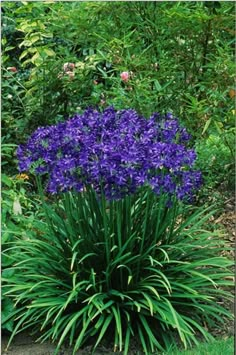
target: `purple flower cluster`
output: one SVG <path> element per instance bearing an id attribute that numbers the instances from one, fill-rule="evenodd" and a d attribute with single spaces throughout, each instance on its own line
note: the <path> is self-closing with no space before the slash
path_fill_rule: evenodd
<path id="1" fill-rule="evenodd" d="M 135 192 L 139 186 L 148 185 L 158 194 L 165 192 L 171 195 L 176 194 L 179 199 L 190 198 L 192 194 L 201 184 L 201 173 L 192 169 L 196 156 L 194 150 L 186 148 L 186 143 L 190 138 L 185 128 L 180 127 L 178 120 L 170 114 L 163 116 L 158 113 L 153 114 L 148 120 L 140 116 L 132 109 L 117 111 L 112 107 L 108 107 L 102 113 L 94 109 L 88 109 L 81 115 L 77 115 L 65 122 L 52 126 L 38 128 L 31 136 L 26 144 L 18 147 L 17 155 L 19 162 L 19 168 L 21 172 L 32 169 L 39 174 L 48 174 L 48 181 L 47 190 L 52 193 L 74 189 L 81 192 L 87 184 L 91 184 L 98 194 L 103 190 L 108 198 L 120 198 L 126 194 Z"/>

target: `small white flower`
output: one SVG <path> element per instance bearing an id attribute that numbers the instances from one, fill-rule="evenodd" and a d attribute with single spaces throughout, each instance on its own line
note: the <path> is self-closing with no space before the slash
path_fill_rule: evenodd
<path id="1" fill-rule="evenodd" d="M 22 213 L 22 208 L 18 198 L 15 198 L 14 202 L 13 203 L 13 214 L 16 215 L 21 215 Z"/>

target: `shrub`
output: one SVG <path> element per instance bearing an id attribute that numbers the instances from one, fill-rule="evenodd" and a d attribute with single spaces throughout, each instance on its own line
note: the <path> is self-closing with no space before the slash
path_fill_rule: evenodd
<path id="1" fill-rule="evenodd" d="M 38 231 L 36 226 L 41 222 L 35 220 L 40 217 L 38 214 L 39 210 L 36 206 L 37 202 L 35 197 L 32 201 L 28 196 L 26 197 L 28 187 L 26 182 L 22 181 L 29 176 L 22 174 L 15 177 L 10 177 L 5 174 L 2 174 L 2 218 L 1 223 L 2 228 L 1 249 L 3 254 L 1 259 L 2 273 L 2 278 L 9 278 L 14 274 L 14 270 L 7 270 L 8 267 L 12 267 L 15 263 L 11 257 L 11 253 L 5 252 L 10 242 L 14 243 L 17 237 L 24 240 L 35 235 L 36 238 Z M 2 329 L 12 332 L 13 330 L 13 319 L 9 320 L 9 316 L 11 316 L 14 311 L 14 303 L 12 299 L 2 294 L 1 296 L 2 306 L 2 310 L 1 325 Z"/>
<path id="2" fill-rule="evenodd" d="M 88 106 L 114 105 L 117 109 L 131 107 L 148 116 L 157 109 L 162 112 L 172 111 L 181 117 L 197 139 L 206 126 L 214 127 L 215 123 L 226 125 L 228 113 L 234 109 L 234 76 L 235 72 L 234 55 L 234 6 L 229 2 L 216 2 L 215 6 L 208 6 L 208 2 L 102 2 L 53 2 L 18 2 L 16 6 L 7 0 L 2 6 L 3 16 L 3 33 L 2 43 L 4 68 L 16 66 L 18 73 L 12 73 L 13 78 L 3 76 L 3 101 L 4 107 L 3 128 L 7 131 L 13 129 L 18 140 L 25 134 L 31 133 L 38 125 L 54 124 L 63 117 L 68 117 L 80 108 L 84 110 Z M 77 65 L 72 77 L 59 77 L 64 63 L 73 63 Z M 120 75 L 123 71 L 130 73 L 128 83 L 121 80 Z M 234 127 L 234 119 L 230 125 Z"/>
<path id="3" fill-rule="evenodd" d="M 224 184 L 230 191 L 234 189 L 235 174 L 234 167 L 234 163 L 233 163 L 235 154 L 234 139 L 234 133 L 228 132 L 228 134 L 224 133 L 226 134 L 219 136 L 211 134 L 206 140 L 201 142 L 197 142 L 196 146 L 196 150 L 198 154 L 197 166 L 201 168 L 205 182 L 206 188 L 211 189 L 218 188 L 220 185 Z"/>
<path id="4" fill-rule="evenodd" d="M 6 270 L 7 268 L 12 266 L 14 263 L 11 257 L 10 253 L 5 253 L 9 242 L 14 242 L 17 235 L 21 239 L 25 239 L 34 235 L 37 237 L 37 224 L 40 224 L 40 219 L 39 210 L 36 206 L 41 202 L 35 198 L 31 200 L 29 193 L 32 185 L 29 181 L 29 176 L 25 174 L 12 175 L 14 170 L 12 166 L 14 161 L 13 153 L 15 150 L 16 144 L 7 144 L 3 138 L 2 140 L 2 169 L 4 172 L 1 177 L 2 179 L 2 189 L 1 193 L 2 201 L 1 227 L 2 227 L 1 249 L 3 253 L 1 258 L 2 274 L 2 278 L 8 278 L 12 276 L 15 270 Z M 1 297 L 2 304 L 1 325 L 2 329 L 12 332 L 14 327 L 13 319 L 8 319 L 14 311 L 14 303 L 12 299 L 2 294 Z"/>
<path id="5" fill-rule="evenodd" d="M 8 320 L 15 318 L 17 322 L 10 340 L 20 331 L 34 327 L 36 331 L 43 331 L 38 340 L 50 339 L 57 342 L 56 354 L 65 342 L 73 347 L 73 355 L 87 340 L 93 340 L 94 350 L 105 336 L 113 342 L 115 349 L 128 354 L 132 337 L 138 338 L 145 354 L 168 348 L 178 336 L 186 348 L 196 342 L 199 331 L 206 339 L 212 338 L 204 325 L 212 326 L 217 322 L 223 322 L 222 316 L 232 317 L 217 301 L 219 297 L 230 299 L 230 293 L 221 288 L 231 285 L 229 268 L 233 263 L 218 254 L 224 247 L 218 233 L 204 230 L 204 223 L 212 215 L 211 211 L 202 208 L 194 211 L 177 200 L 190 197 L 194 188 L 199 187 L 190 176 L 200 176 L 191 166 L 195 158 L 195 153 L 184 145 L 189 137 L 186 132 L 172 116 L 162 117 L 156 113 L 147 121 L 129 109 L 117 112 L 108 107 L 102 114 L 91 109 L 63 124 L 39 129 L 31 136 L 26 145 L 19 147 L 20 169 L 32 169 L 39 175 L 48 173 L 47 188 L 55 194 L 49 201 L 44 198 L 40 175 L 37 179 L 43 203 L 46 222 L 37 238 L 20 239 L 9 247 L 6 253 L 10 253 L 14 265 L 5 271 L 14 271 L 10 278 L 2 278 L 7 287 L 5 292 L 18 306 Z M 62 175 L 56 174 L 58 166 Z M 183 179 L 184 172 L 188 178 Z"/>

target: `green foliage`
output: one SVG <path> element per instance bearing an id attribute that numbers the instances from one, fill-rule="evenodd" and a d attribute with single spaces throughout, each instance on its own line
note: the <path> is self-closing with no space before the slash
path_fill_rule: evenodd
<path id="1" fill-rule="evenodd" d="M 1 203 L 1 229 L 2 233 L 1 244 L 2 256 L 1 260 L 2 272 L 2 277 L 10 278 L 15 271 L 7 271 L 6 268 L 12 266 L 13 262 L 11 258 L 11 253 L 5 253 L 5 251 L 9 242 L 14 243 L 17 238 L 25 240 L 30 237 L 34 236 L 37 237 L 38 233 L 37 225 L 40 224 L 40 214 L 37 206 L 39 202 L 38 198 L 31 199 L 30 191 L 32 184 L 28 182 L 29 176 L 25 174 L 11 176 L 5 173 L 2 173 L 1 180 L 2 180 Z M 2 329 L 12 332 L 14 324 L 13 318 L 9 320 L 14 311 L 14 302 L 9 297 L 5 297 L 2 293 L 2 312 L 1 323 Z M 12 162 L 16 145 L 15 144 L 5 143 L 3 139 L 2 150 L 2 168 L 5 171 L 13 171 Z"/>
<path id="2" fill-rule="evenodd" d="M 16 235 L 26 238 L 30 235 L 32 235 L 32 230 L 35 217 L 38 215 L 39 211 L 37 207 L 40 202 L 36 197 L 32 198 L 32 189 L 34 182 L 33 177 L 26 174 L 13 174 L 14 170 L 11 166 L 16 146 L 15 144 L 5 143 L 3 138 L 1 150 L 2 152 L 2 168 L 3 172 L 1 176 L 2 182 L 2 189 L 1 193 L 2 201 L 2 213 L 1 217 L 2 227 L 2 241 L 3 245 L 7 242 L 12 241 Z M 3 256 L 2 262 L 5 267 L 5 257 Z M 12 175 L 7 174 L 8 171 L 12 171 Z"/>
<path id="3" fill-rule="evenodd" d="M 25 97 L 26 89 L 22 83 L 23 75 L 17 72 L 10 72 L 3 66 L 2 85 L 2 135 L 8 143 L 15 141 L 24 137 L 24 131 L 28 123 L 26 113 L 25 102 Z M 10 138 L 9 140 L 6 138 Z"/>
<path id="4" fill-rule="evenodd" d="M 207 355 L 226 354 L 230 354 L 230 355 L 234 353 L 234 339 L 235 338 L 231 337 L 230 338 L 226 338 L 221 340 L 214 340 L 213 342 L 207 343 L 203 343 L 191 350 L 181 351 L 171 351 L 166 353 L 166 355 Z"/>
<path id="5" fill-rule="evenodd" d="M 1 229 L 2 233 L 1 244 L 2 255 L 1 259 L 2 273 L 2 278 L 9 278 L 14 274 L 14 270 L 7 270 L 8 267 L 13 267 L 14 262 L 12 258 L 11 252 L 5 252 L 8 247 L 8 243 L 15 243 L 16 240 L 26 240 L 30 237 L 34 236 L 36 239 L 41 232 L 37 227 L 41 225 L 40 218 L 42 217 L 37 206 L 39 202 L 36 198 L 32 199 L 29 193 L 29 188 L 30 184 L 25 181 L 21 175 L 12 177 L 2 173 L 2 188 L 1 195 L 2 199 L 1 204 Z M 2 294 L 2 309 L 1 326 L 3 330 L 13 331 L 14 323 L 13 319 L 9 319 L 15 311 L 14 303 L 7 295 L 7 297 Z"/>
<path id="6" fill-rule="evenodd" d="M 103 2 L 23 2 L 18 4 L 12 17 L 13 4 L 6 1 L 3 5 L 3 66 L 17 65 L 19 72 L 15 76 L 25 75 L 21 82 L 24 88 L 16 83 L 17 96 L 21 99 L 22 103 L 14 96 L 13 102 L 15 111 L 21 111 L 20 125 L 31 131 L 38 125 L 51 124 L 89 106 L 113 105 L 117 108 L 133 108 L 147 116 L 154 111 L 172 111 L 178 116 L 182 118 L 195 137 L 199 137 L 202 132 L 219 127 L 224 131 L 235 126 L 232 119 L 229 124 L 228 116 L 235 107 L 230 93 L 234 88 L 234 8 L 230 2 L 217 2 L 217 6 L 211 7 L 205 2 L 129 2 L 123 3 Z M 72 77 L 62 74 L 62 68 L 64 63 L 76 63 L 76 68 Z M 121 71 L 129 71 L 131 78 L 126 84 L 120 80 Z M 6 111 L 8 116 L 7 121 L 13 124 L 15 116 L 10 106 Z M 11 79 L 6 78 L 5 86 L 11 86 Z M 11 106 L 8 98 L 6 105 Z"/>
<path id="7" fill-rule="evenodd" d="M 1 319 L 1 329 L 6 330 L 10 332 L 12 332 L 14 328 L 14 320 L 12 319 L 9 320 L 9 318 L 14 311 L 14 302 L 8 297 L 3 297 L 1 301 L 2 308 Z"/>
<path id="8" fill-rule="evenodd" d="M 221 288 L 232 285 L 230 267 L 233 263 L 225 257 L 218 256 L 218 252 L 225 249 L 217 232 L 207 232 L 204 228 L 204 222 L 212 215 L 212 211 L 202 209 L 192 210 L 180 208 L 176 203 L 170 208 L 166 207 L 166 198 L 164 194 L 159 200 L 151 191 L 143 190 L 135 196 L 129 196 L 122 200 L 108 202 L 103 198 L 99 200 L 92 189 L 88 187 L 82 194 L 65 193 L 57 202 L 57 206 L 44 202 L 44 208 L 48 224 L 41 224 L 42 234 L 37 238 L 19 239 L 14 243 L 9 243 L 6 253 L 11 255 L 15 267 L 9 267 L 6 271 L 14 270 L 14 274 L 9 278 L 2 278 L 6 288 L 5 294 L 19 307 L 9 316 L 8 321 L 16 318 L 17 322 L 10 340 L 20 331 L 34 327 L 36 331 L 41 330 L 40 341 L 51 339 L 57 343 L 57 354 L 62 344 L 67 342 L 74 347 L 73 354 L 89 339 L 94 339 L 94 349 L 105 336 L 114 344 L 114 348 L 128 355 L 131 337 L 138 338 L 145 354 L 170 347 L 178 335 L 185 348 L 198 343 L 195 332 L 199 332 L 208 340 L 212 338 L 205 328 L 204 323 L 211 327 L 223 322 L 222 316 L 231 317 L 230 312 L 226 311 L 217 301 L 220 297 L 226 299 L 231 298 L 231 294 Z"/>
<path id="9" fill-rule="evenodd" d="M 208 191 L 216 188 L 223 184 L 227 189 L 232 190 L 234 189 L 235 175 L 234 164 L 235 150 L 234 133 L 227 132 L 221 135 L 222 136 L 211 135 L 204 141 L 206 142 L 199 141 L 196 146 L 196 150 L 198 155 L 197 166 L 203 173 L 203 177 L 205 181 L 205 185 Z"/>

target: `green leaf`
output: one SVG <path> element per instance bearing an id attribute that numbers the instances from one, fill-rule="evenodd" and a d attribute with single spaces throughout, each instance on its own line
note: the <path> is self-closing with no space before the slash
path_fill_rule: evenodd
<path id="1" fill-rule="evenodd" d="M 29 37 L 29 39 L 32 45 L 38 41 L 41 40 L 41 35 L 39 34 L 31 34 Z"/>
<path id="2" fill-rule="evenodd" d="M 6 38 L 2 38 L 1 40 L 2 46 L 6 45 L 7 43 L 7 39 Z"/>
<path id="3" fill-rule="evenodd" d="M 148 348 L 146 343 L 145 338 L 143 334 L 142 330 L 139 324 L 137 324 L 138 331 L 139 337 L 140 340 L 145 354 L 148 355 L 150 354 L 148 350 Z"/>
<path id="4" fill-rule="evenodd" d="M 75 324 L 82 315 L 86 313 L 87 307 L 84 307 L 83 309 L 69 317 L 71 318 L 70 320 L 64 328 L 64 329 L 61 336 L 60 336 L 58 344 L 56 349 L 57 351 L 63 342 L 66 336 L 70 330 L 73 325 L 74 324 Z M 85 331 L 87 329 L 84 329 L 84 333 Z M 82 338 L 83 334 L 82 336 L 78 339 Z"/>
<path id="5" fill-rule="evenodd" d="M 208 119 L 205 124 L 204 128 L 202 132 L 202 135 L 206 132 L 211 123 L 212 119 L 212 117 Z"/>
<path id="6" fill-rule="evenodd" d="M 102 339 L 114 316 L 112 315 L 114 314 L 111 314 L 106 317 L 101 330 L 100 331 L 98 338 L 94 346 L 94 349 L 96 349 L 96 348 Z"/>
<path id="7" fill-rule="evenodd" d="M 13 183 L 13 182 L 6 174 L 2 174 L 1 179 L 2 177 L 2 182 L 8 186 L 8 187 L 12 187 Z"/>
<path id="8" fill-rule="evenodd" d="M 160 85 L 159 81 L 155 79 L 154 82 L 155 87 L 157 91 L 161 91 L 162 90 L 162 86 Z"/>
<path id="9" fill-rule="evenodd" d="M 43 59 L 40 54 L 39 52 L 36 52 L 32 58 L 31 57 L 31 62 L 37 66 L 39 66 L 43 63 Z"/>
<path id="10" fill-rule="evenodd" d="M 119 340 L 119 351 L 122 351 L 123 342 L 122 335 L 122 322 L 119 308 L 117 306 L 117 310 L 113 305 L 111 308 L 111 309 L 113 312 L 115 318 L 116 324 L 116 330 L 118 334 Z"/>
<path id="11" fill-rule="evenodd" d="M 219 134 L 221 135 L 223 131 L 223 124 L 220 122 L 214 121 L 214 124 Z"/>
<path id="12" fill-rule="evenodd" d="M 4 298 L 2 301 L 2 306 L 1 319 L 1 323 L 2 329 L 5 329 L 11 332 L 13 331 L 14 323 L 14 319 L 9 318 L 14 312 L 14 304 L 12 300 L 8 298 Z"/>
<path id="13" fill-rule="evenodd" d="M 160 344 L 155 337 L 145 317 L 146 316 L 144 316 L 140 314 L 139 317 L 148 336 L 149 341 L 151 346 L 152 351 L 154 351 L 154 348 L 153 343 L 159 350 L 164 351 L 163 347 Z"/>
<path id="14" fill-rule="evenodd" d="M 124 349 L 124 355 L 128 355 L 130 340 L 131 327 L 128 323 L 128 326 L 126 332 L 125 338 Z"/>
<path id="15" fill-rule="evenodd" d="M 51 49 L 47 48 L 45 48 L 43 49 L 43 53 L 44 53 L 49 56 L 55 57 L 56 53 Z"/>

